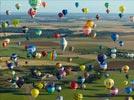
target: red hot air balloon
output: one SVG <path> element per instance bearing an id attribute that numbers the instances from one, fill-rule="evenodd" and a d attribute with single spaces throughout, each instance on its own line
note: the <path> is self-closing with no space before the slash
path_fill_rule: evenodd
<path id="1" fill-rule="evenodd" d="M 41 3 L 44 8 L 48 5 L 47 4 L 46 2 L 43 2 Z"/>
<path id="2" fill-rule="evenodd" d="M 59 18 L 61 18 L 65 15 L 63 13 L 58 13 Z"/>
<path id="3" fill-rule="evenodd" d="M 92 30 L 90 27 L 84 26 L 83 29 L 83 33 L 85 36 L 89 36 Z"/>
<path id="4" fill-rule="evenodd" d="M 58 33 L 56 33 L 52 36 L 55 38 L 60 38 L 62 36 Z"/>
<path id="5" fill-rule="evenodd" d="M 37 13 L 37 11 L 32 8 L 30 8 L 28 12 L 28 14 L 32 17 L 30 18 L 34 18 Z"/>
<path id="6" fill-rule="evenodd" d="M 78 83 L 76 81 L 72 81 L 70 85 L 71 89 L 72 89 L 76 90 L 78 87 Z"/>

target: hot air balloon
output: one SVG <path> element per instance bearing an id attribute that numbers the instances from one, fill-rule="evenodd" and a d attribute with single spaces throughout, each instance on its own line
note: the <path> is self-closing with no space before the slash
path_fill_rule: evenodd
<path id="1" fill-rule="evenodd" d="M 119 17 L 122 18 L 123 16 L 123 14 L 121 13 L 119 13 Z"/>
<path id="2" fill-rule="evenodd" d="M 62 36 L 58 33 L 56 33 L 52 36 L 55 38 L 60 38 Z"/>
<path id="3" fill-rule="evenodd" d="M 119 11 L 122 13 L 124 13 L 126 9 L 124 5 L 120 5 L 122 6 L 119 6 Z"/>
<path id="4" fill-rule="evenodd" d="M 106 9 L 107 8 L 109 8 L 109 3 L 107 1 L 105 4 Z"/>
<path id="5" fill-rule="evenodd" d="M 58 13 L 58 17 L 60 18 L 64 17 L 64 14 L 62 13 Z"/>
<path id="6" fill-rule="evenodd" d="M 101 19 L 100 18 L 99 14 L 97 14 L 96 17 L 97 20 Z"/>
<path id="7" fill-rule="evenodd" d="M 85 14 L 88 14 L 89 13 L 89 9 L 87 8 L 82 8 L 82 12 Z"/>
<path id="8" fill-rule="evenodd" d="M 108 9 L 106 9 L 106 13 L 109 14 L 110 12 L 110 10 Z"/>
<path id="9" fill-rule="evenodd" d="M 97 57 L 97 61 L 100 63 L 102 63 L 106 61 L 107 57 L 105 54 L 99 54 Z"/>
<path id="10" fill-rule="evenodd" d="M 55 87 L 54 86 L 50 84 L 50 85 L 47 86 L 47 91 L 50 95 L 51 94 L 55 92 Z"/>
<path id="11" fill-rule="evenodd" d="M 61 92 L 62 88 L 61 86 L 56 86 L 56 90 L 57 92 Z"/>
<path id="12" fill-rule="evenodd" d="M 1 27 L 3 28 L 7 28 L 8 26 L 9 25 L 5 22 L 2 22 Z"/>
<path id="13" fill-rule="evenodd" d="M 104 79 L 104 85 L 107 87 L 105 88 L 111 89 L 114 85 L 114 80 L 112 79 L 106 79 L 105 81 Z"/>
<path id="14" fill-rule="evenodd" d="M 81 71 L 85 71 L 86 67 L 85 65 L 81 65 L 80 68 Z"/>
<path id="15" fill-rule="evenodd" d="M 22 28 L 23 33 L 27 33 L 29 29 L 28 27 L 24 26 Z"/>
<path id="16" fill-rule="evenodd" d="M 110 94 L 114 96 L 118 94 L 119 91 L 118 88 L 114 88 L 114 87 L 110 89 Z"/>
<path id="17" fill-rule="evenodd" d="M 105 62 L 101 63 L 100 64 L 100 68 L 104 70 L 108 69 L 107 68 L 107 63 Z"/>
<path id="18" fill-rule="evenodd" d="M 122 70 L 125 74 L 126 73 L 129 71 L 129 66 L 128 65 L 124 65 L 122 68 Z"/>
<path id="19" fill-rule="evenodd" d="M 77 81 L 79 84 L 83 84 L 85 82 L 85 78 L 81 76 L 80 75 L 77 79 Z"/>
<path id="20" fill-rule="evenodd" d="M 37 9 L 41 4 L 41 0 L 29 0 L 29 2 L 30 6 L 34 9 Z"/>
<path id="21" fill-rule="evenodd" d="M 130 22 L 134 22 L 134 16 L 130 16 L 129 18 Z"/>
<path id="22" fill-rule="evenodd" d="M 61 48 L 64 52 L 68 44 L 67 39 L 66 41 L 65 37 L 63 37 L 60 42 L 60 44 Z"/>
<path id="23" fill-rule="evenodd" d="M 119 35 L 114 33 L 111 35 L 111 39 L 114 41 L 117 41 L 119 39 Z"/>
<path id="24" fill-rule="evenodd" d="M 10 15 L 9 10 L 6 10 L 6 15 Z"/>
<path id="25" fill-rule="evenodd" d="M 17 10 L 19 10 L 21 6 L 18 2 L 15 6 Z"/>
<path id="26" fill-rule="evenodd" d="M 75 7 L 78 8 L 79 6 L 79 2 L 75 2 Z"/>
<path id="27" fill-rule="evenodd" d="M 124 46 L 124 41 L 119 41 L 119 45 L 122 46 Z"/>
<path id="28" fill-rule="evenodd" d="M 70 85 L 71 89 L 76 90 L 78 87 L 78 83 L 76 81 L 72 81 Z"/>
<path id="29" fill-rule="evenodd" d="M 11 39 L 7 38 L 3 41 L 6 42 L 7 42 L 8 45 L 10 42 L 10 40 Z"/>
<path id="30" fill-rule="evenodd" d="M 64 100 L 63 97 L 64 96 L 58 96 L 57 95 L 56 100 Z"/>
<path id="31" fill-rule="evenodd" d="M 34 18 L 37 13 L 37 10 L 36 10 L 32 8 L 31 7 L 28 11 L 28 14 L 32 17 L 30 18 Z"/>
<path id="32" fill-rule="evenodd" d="M 37 98 L 39 94 L 39 90 L 37 89 L 32 89 L 31 92 L 32 97 L 36 98 L 36 96 Z"/>
<path id="33" fill-rule="evenodd" d="M 64 15 L 65 17 L 68 13 L 68 10 L 67 9 L 63 9 L 62 12 Z"/>
<path id="34" fill-rule="evenodd" d="M 42 30 L 38 29 L 36 29 L 35 32 L 36 35 L 39 36 L 42 34 Z"/>
<path id="35" fill-rule="evenodd" d="M 47 2 L 43 2 L 41 3 L 44 8 L 47 6 Z"/>
<path id="36" fill-rule="evenodd" d="M 83 94 L 77 93 L 76 92 L 73 98 L 75 100 L 83 100 Z"/>
<path id="37" fill-rule="evenodd" d="M 59 68 L 63 67 L 62 66 L 62 64 L 60 63 L 56 63 L 56 67 Z"/>
<path id="38" fill-rule="evenodd" d="M 8 45 L 8 43 L 4 41 L 3 43 L 2 41 L 2 45 L 5 49 Z"/>
<path id="39" fill-rule="evenodd" d="M 129 94 L 134 90 L 130 87 L 126 87 L 125 89 L 125 93 Z"/>
<path id="40" fill-rule="evenodd" d="M 41 58 L 42 54 L 40 53 L 36 53 L 35 57 L 39 59 Z"/>
<path id="41" fill-rule="evenodd" d="M 14 26 L 15 27 L 16 27 L 20 24 L 20 20 L 18 19 L 14 19 L 13 18 L 12 23 Z"/>
<path id="42" fill-rule="evenodd" d="M 41 89 L 45 86 L 40 82 L 35 84 L 36 88 Z"/>
<path id="43" fill-rule="evenodd" d="M 93 28 L 94 24 L 95 24 L 93 20 L 87 20 L 85 26 Z"/>

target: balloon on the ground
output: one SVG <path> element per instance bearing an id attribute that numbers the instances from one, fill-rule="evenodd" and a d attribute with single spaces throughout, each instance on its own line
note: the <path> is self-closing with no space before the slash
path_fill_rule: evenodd
<path id="1" fill-rule="evenodd" d="M 61 37 L 60 44 L 62 51 L 66 51 L 65 50 L 67 47 L 68 43 L 65 37 L 63 37 L 62 39 Z"/>
<path id="2" fill-rule="evenodd" d="M 32 97 L 36 98 L 36 96 L 37 98 L 39 94 L 39 90 L 37 89 L 32 89 L 31 92 Z"/>
<path id="3" fill-rule="evenodd" d="M 107 78 L 109 79 L 104 80 L 104 84 L 106 88 L 111 89 L 114 85 L 114 80 L 112 79 Z"/>

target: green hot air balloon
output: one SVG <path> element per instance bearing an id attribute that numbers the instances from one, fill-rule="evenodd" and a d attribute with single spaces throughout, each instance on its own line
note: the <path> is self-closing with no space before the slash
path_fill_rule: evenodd
<path id="1" fill-rule="evenodd" d="M 18 19 L 13 19 L 12 22 L 13 26 L 16 27 L 20 24 L 20 20 Z"/>
<path id="2" fill-rule="evenodd" d="M 36 36 L 37 34 L 39 37 L 42 33 L 42 30 L 38 29 L 35 31 Z"/>
<path id="3" fill-rule="evenodd" d="M 37 9 L 40 4 L 41 4 L 41 0 L 29 0 L 29 2 L 30 6 L 34 9 Z"/>
<path id="4" fill-rule="evenodd" d="M 1 27 L 3 28 L 7 28 L 8 26 L 9 25 L 5 22 L 2 22 Z"/>
<path id="5" fill-rule="evenodd" d="M 109 3 L 106 2 L 105 5 L 106 9 L 107 8 L 109 7 Z"/>

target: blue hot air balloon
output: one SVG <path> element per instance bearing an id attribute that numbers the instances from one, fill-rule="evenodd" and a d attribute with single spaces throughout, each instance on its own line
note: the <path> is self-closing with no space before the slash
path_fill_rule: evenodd
<path id="1" fill-rule="evenodd" d="M 105 54 L 99 54 L 97 57 L 98 62 L 102 64 L 102 63 L 106 61 L 107 57 Z"/>
<path id="2" fill-rule="evenodd" d="M 65 16 L 66 15 L 68 14 L 68 10 L 67 9 L 63 9 L 62 12 Z"/>
<path id="3" fill-rule="evenodd" d="M 117 41 L 119 39 L 119 35 L 114 33 L 111 35 L 111 39 L 114 41 Z"/>
<path id="4" fill-rule="evenodd" d="M 124 46 L 124 41 L 119 41 L 119 45 L 122 46 Z"/>
<path id="5" fill-rule="evenodd" d="M 129 94 L 134 90 L 130 87 L 126 87 L 125 89 L 125 93 Z"/>
<path id="6" fill-rule="evenodd" d="M 79 2 L 75 2 L 75 7 L 78 8 L 79 6 Z"/>

